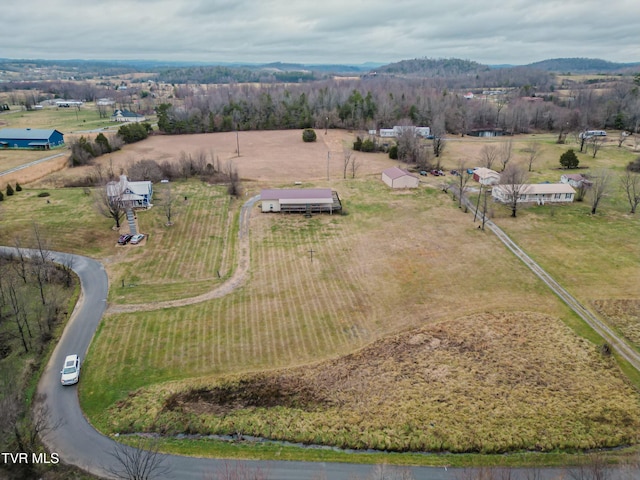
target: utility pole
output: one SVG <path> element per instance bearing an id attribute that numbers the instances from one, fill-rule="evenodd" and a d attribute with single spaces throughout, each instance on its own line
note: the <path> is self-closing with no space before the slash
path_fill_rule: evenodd
<path id="1" fill-rule="evenodd" d="M 330 173 L 329 169 L 330 163 L 330 151 L 328 151 L 327 154 L 327 181 L 331 180 L 330 179 Z"/>
<path id="2" fill-rule="evenodd" d="M 474 224 L 477 216 L 480 201 L 480 197 L 481 197 L 483 192 L 482 189 L 483 185 L 481 183 L 480 185 L 480 191 L 477 202 L 476 208 L 474 214 L 474 220 L 473 218 Z"/>
<path id="3" fill-rule="evenodd" d="M 482 229 L 483 232 L 485 228 L 486 219 L 487 203 L 487 198 L 489 193 L 488 189 L 485 193 L 484 197 L 483 208 Z"/>
<path id="4" fill-rule="evenodd" d="M 310 255 L 310 259 L 312 263 L 313 261 L 313 255 L 314 251 L 312 247 L 309 251 Z"/>

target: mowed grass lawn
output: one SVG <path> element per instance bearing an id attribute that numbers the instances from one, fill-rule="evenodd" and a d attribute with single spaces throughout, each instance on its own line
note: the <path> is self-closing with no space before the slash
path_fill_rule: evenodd
<path id="1" fill-rule="evenodd" d="M 562 322 L 575 322 L 575 317 L 547 289 L 490 234 L 479 231 L 469 215 L 457 209 L 449 196 L 428 186 L 412 192 L 391 192 L 376 179 L 343 182 L 338 187 L 347 215 L 319 215 L 309 219 L 294 215 L 266 215 L 254 210 L 251 232 L 251 278 L 241 289 L 221 299 L 175 309 L 114 315 L 104 318 L 87 359 L 79 396 L 90 421 L 107 433 L 136 430 L 233 432 L 231 425 L 242 421 L 246 432 L 286 439 L 299 430 L 303 441 L 376 448 L 493 451 L 581 447 L 628 442 L 635 439 L 639 398 L 610 360 L 602 359 L 594 344 L 577 340 Z M 216 415 L 216 402 L 205 402 L 201 408 L 182 410 L 171 407 L 174 394 L 183 392 L 187 405 L 191 389 L 212 390 L 219 384 L 239 382 L 252 398 L 270 397 L 245 387 L 253 372 L 266 372 L 286 368 L 297 378 L 306 370 L 311 375 L 325 374 L 324 390 L 306 400 L 325 414 L 293 411 L 280 403 L 265 410 L 252 405 Z M 390 350 L 384 339 L 399 332 L 412 332 L 400 342 L 409 346 L 420 335 L 447 341 L 447 349 L 425 347 L 415 359 Z M 601 411 L 607 405 L 616 411 L 602 420 L 618 426 L 623 433 L 612 438 L 608 428 L 595 428 L 584 415 L 591 410 Z M 339 363 L 347 370 L 368 372 L 353 386 L 325 382 Z M 514 396 L 513 389 L 526 379 L 528 359 L 536 358 L 535 371 L 544 371 L 544 380 Z M 438 411 L 436 424 L 457 425 L 456 429 L 441 428 L 436 436 L 420 432 L 434 407 Z M 544 433 L 577 402 L 582 409 L 562 425 L 562 435 Z M 592 395 L 595 382 L 600 382 L 606 392 L 614 388 L 620 395 L 603 403 L 602 395 Z M 537 434 L 522 434 L 531 425 L 518 419 L 524 409 L 537 424 Z M 586 375 L 577 383 L 576 363 L 585 363 L 594 376 Z M 559 344 L 571 359 L 545 358 Z M 497 441 L 494 431 L 509 425 L 516 426 L 504 435 Z M 501 397 L 509 406 L 500 406 L 499 420 L 491 419 L 491 410 L 501 404 Z M 339 396 L 344 403 L 340 410 L 324 401 Z M 299 422 L 277 430 L 275 426 L 294 416 Z M 373 406 L 364 401 L 379 385 Z M 436 381 L 444 398 L 432 396 Z M 462 434 L 468 421 L 475 435 Z M 553 400 L 549 400 L 546 385 L 553 385 Z M 422 414 L 409 423 L 407 419 L 420 410 Z M 406 410 L 394 416 L 398 405 Z M 335 431 L 341 423 L 348 431 Z M 445 402 L 446 409 L 432 403 Z"/>
<path id="2" fill-rule="evenodd" d="M 231 274 L 235 265 L 238 221 L 237 217 L 241 200 L 231 200 L 224 187 L 205 185 L 197 181 L 155 185 L 154 196 L 154 207 L 147 211 L 139 211 L 137 215 L 139 230 L 149 237 L 143 245 L 114 246 L 116 261 L 110 262 L 107 268 L 112 284 L 108 300 L 115 303 L 141 303 L 195 296 L 212 289 Z M 171 197 L 171 225 L 167 227 L 166 202 Z M 128 230 L 126 223 L 123 232 Z"/>
<path id="3" fill-rule="evenodd" d="M 18 244 L 23 247 L 34 247 L 34 224 L 38 230 L 44 245 L 50 249 L 94 256 L 99 258 L 108 255 L 110 246 L 114 245 L 117 239 L 117 233 L 112 230 L 113 221 L 96 213 L 93 196 L 81 188 L 49 189 L 34 189 L 23 187 L 22 191 L 16 193 L 12 196 L 5 196 L 4 201 L 0 203 L 0 244 L 11 246 Z M 46 197 L 40 197 L 39 194 L 50 194 Z"/>

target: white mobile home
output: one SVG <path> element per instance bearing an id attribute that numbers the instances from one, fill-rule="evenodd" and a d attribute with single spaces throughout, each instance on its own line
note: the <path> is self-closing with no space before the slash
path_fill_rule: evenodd
<path id="1" fill-rule="evenodd" d="M 574 201 L 576 191 L 568 184 L 558 183 L 560 184 L 523 184 L 515 187 L 511 185 L 497 185 L 492 188 L 492 197 L 497 201 L 504 203 L 509 203 L 512 199 L 513 193 L 517 192 L 518 196 L 517 203 L 536 203 L 540 205 L 547 203 L 570 203 Z"/>

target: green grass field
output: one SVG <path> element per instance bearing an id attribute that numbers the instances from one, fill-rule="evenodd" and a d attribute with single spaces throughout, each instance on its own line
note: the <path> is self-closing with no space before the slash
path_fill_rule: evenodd
<path id="1" fill-rule="evenodd" d="M 211 290 L 227 278 L 234 267 L 236 254 L 238 201 L 231 201 L 224 188 L 216 187 L 204 187 L 197 182 L 172 182 L 172 225 L 168 227 L 163 201 L 165 185 L 156 186 L 155 197 L 156 208 L 138 214 L 139 230 L 149 236 L 144 246 L 137 247 L 129 245 L 115 248 L 119 261 L 110 267 L 110 276 L 112 283 L 109 300 L 115 303 L 140 303 L 189 297 Z"/>
<path id="2" fill-rule="evenodd" d="M 107 433 L 134 430 L 224 432 L 240 426 L 248 434 L 364 448 L 498 452 L 502 451 L 576 449 L 637 443 L 640 398 L 610 357 L 603 358 L 598 350 L 600 340 L 490 234 L 479 231 L 470 214 L 463 213 L 449 195 L 427 186 L 411 192 L 390 192 L 377 178 L 335 182 L 347 208 L 346 215 L 304 217 L 254 214 L 251 230 L 251 266 L 248 280 L 239 290 L 220 299 L 180 308 L 112 315 L 104 318 L 86 362 L 80 389 L 81 402 L 91 422 Z M 51 248 L 88 254 L 104 260 L 111 280 L 111 304 L 150 302 L 196 295 L 218 286 L 235 269 L 238 203 L 230 202 L 222 190 L 194 181 L 173 183 L 177 198 L 189 197 L 179 205 L 172 227 L 166 227 L 158 195 L 154 209 L 137 213 L 140 229 L 150 237 L 141 247 L 117 247 L 111 221 L 96 214 L 90 197 L 80 189 L 51 190 L 50 204 L 30 188 L 0 205 L 0 242 L 11 245 L 15 236 L 27 238 L 34 220 L 50 233 Z M 579 299 L 605 315 L 629 340 L 637 339 L 637 282 L 638 270 L 635 217 L 628 215 L 618 187 L 592 217 L 586 204 L 523 209 L 513 221 L 502 207 L 493 206 L 494 220 Z M 284 404 L 256 406 L 241 398 L 238 409 L 223 409 L 206 394 L 222 386 L 254 384 L 259 377 L 278 392 L 289 385 L 322 385 L 313 408 Z M 558 155 L 575 145 L 556 145 L 552 135 L 535 137 L 543 143 L 543 154 L 534 167 L 532 181 L 558 181 Z M 635 154 L 609 145 L 595 157 L 581 156 L 581 163 L 592 168 L 608 166 L 619 172 Z M 325 374 L 348 372 L 353 381 L 348 392 Z M 523 158 L 528 139 L 513 144 L 517 160 Z M 425 424 L 448 425 L 435 435 Z M 452 142 L 446 158 L 455 158 L 459 147 Z M 413 357 L 402 354 L 424 345 Z M 341 398 L 339 406 L 321 400 Z"/>
<path id="3" fill-rule="evenodd" d="M 119 126 L 110 121 L 109 117 L 101 119 L 98 111 L 93 103 L 86 103 L 80 109 L 74 108 L 65 108 L 49 107 L 39 110 L 26 111 L 26 110 L 11 111 L 0 116 L 1 128 L 29 128 L 56 129 L 65 134 L 79 133 L 85 131 L 98 129 L 111 128 Z M 113 112 L 108 112 L 109 116 Z"/>
<path id="4" fill-rule="evenodd" d="M 636 442 L 638 397 L 610 361 L 601 359 L 595 344 L 577 339 L 564 324 L 580 322 L 492 237 L 476 230 L 469 214 L 462 214 L 445 194 L 431 188 L 403 195 L 392 194 L 375 181 L 345 182 L 340 191 L 349 207 L 347 216 L 300 217 L 256 214 L 252 222 L 252 265 L 250 282 L 240 290 L 222 299 L 171 310 L 114 315 L 106 318 L 92 347 L 80 392 L 83 407 L 90 419 L 106 433 L 136 431 L 228 433 L 238 429 L 250 435 L 363 449 L 500 452 L 504 451 L 594 448 Z M 251 388 L 253 378 L 260 378 L 278 392 L 294 384 L 294 405 L 247 406 L 222 413 L 216 403 L 192 399 L 192 392 L 238 384 L 252 398 L 269 397 Z M 407 357 L 401 354 L 423 343 L 422 336 L 447 344 Z M 305 385 L 316 385 L 312 407 L 299 406 L 295 395 L 305 391 Z M 429 422 L 447 426 L 433 432 L 424 426 Z M 410 332 L 399 340 L 388 339 L 398 331 Z M 182 396 L 177 408 L 171 407 L 175 395 Z M 125 366 L 114 372 L 113 363 Z M 406 346 L 394 351 L 394 343 Z M 621 395 L 611 398 L 612 389 Z"/>

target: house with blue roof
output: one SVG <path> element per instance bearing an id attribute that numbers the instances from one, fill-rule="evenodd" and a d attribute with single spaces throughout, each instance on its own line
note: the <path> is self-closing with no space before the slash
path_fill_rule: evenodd
<path id="1" fill-rule="evenodd" d="M 9 149 L 31 149 L 50 150 L 48 149 L 59 147 L 64 145 L 64 134 L 57 130 L 53 129 L 36 129 L 27 128 L 23 129 L 4 129 L 0 130 L 0 148 Z"/>

